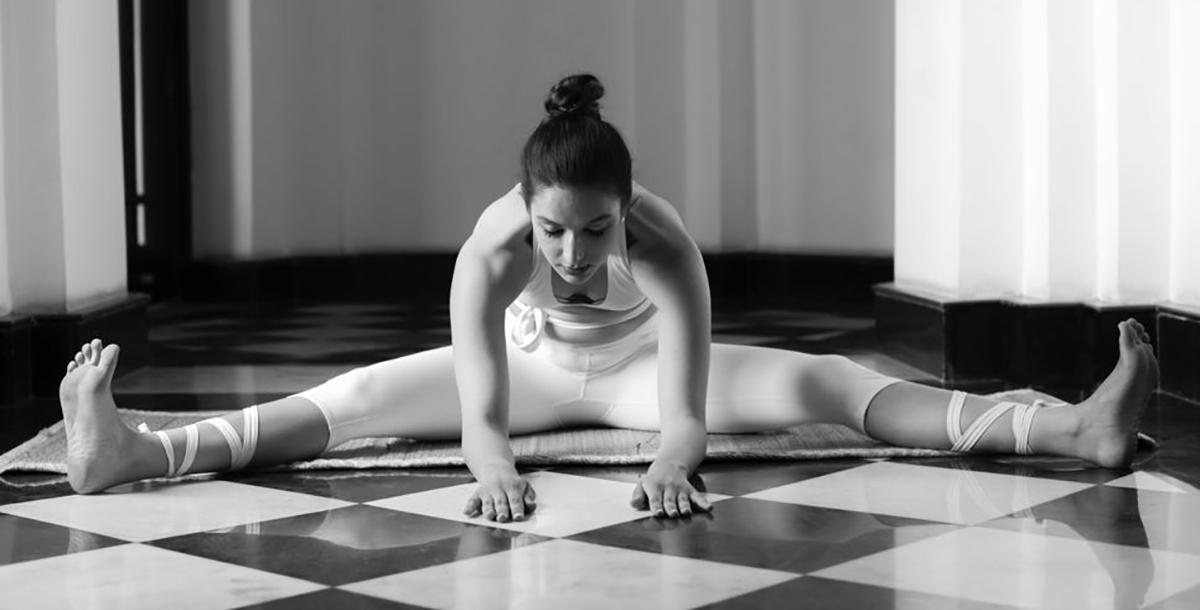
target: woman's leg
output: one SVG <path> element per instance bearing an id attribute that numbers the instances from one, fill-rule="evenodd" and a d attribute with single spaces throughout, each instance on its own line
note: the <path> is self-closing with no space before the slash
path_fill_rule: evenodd
<path id="1" fill-rule="evenodd" d="M 870 370 L 842 356 L 814 355 L 769 348 L 715 344 L 712 351 L 708 391 L 707 422 L 710 432 L 756 432 L 815 422 L 839 423 L 896 445 L 948 449 L 954 445 L 947 422 L 955 392 L 891 378 Z M 1131 460 L 1136 443 L 1136 427 L 1157 378 L 1157 365 L 1143 329 L 1131 320 L 1121 324 L 1120 341 L 1121 359 L 1111 375 L 1089 399 L 1072 408 L 1051 407 L 1036 409 L 967 394 L 961 406 L 959 435 L 978 432 L 971 451 L 1013 453 L 1018 449 L 1016 432 L 1026 434 L 1032 452 L 1080 457 L 1105 466 L 1125 465 Z M 658 429 L 656 389 L 657 353 L 651 349 L 604 378 L 589 383 L 589 398 L 610 401 L 613 405 L 600 424 L 641 429 Z M 998 417 L 989 422 L 981 417 L 994 409 Z M 1020 412 L 1017 427 L 1012 418 Z"/>
<path id="2" fill-rule="evenodd" d="M 1028 412 L 1029 422 L 1013 421 L 1023 408 L 1006 409 L 990 426 L 979 425 L 981 434 L 974 450 L 985 452 L 1011 453 L 1018 447 L 1019 435 L 1028 434 L 1028 445 L 1032 452 L 1083 458 L 1105 467 L 1126 467 L 1135 455 L 1138 424 L 1157 383 L 1158 367 L 1147 332 L 1133 319 L 1118 324 L 1119 360 L 1111 373 L 1089 398 L 1075 406 L 1039 408 Z M 955 392 L 911 383 L 900 383 L 882 389 L 872 400 L 864 422 L 864 430 L 872 436 L 895 444 L 942 448 L 950 447 L 946 411 L 937 405 L 949 403 L 954 397 Z M 981 396 L 967 396 L 962 412 L 960 433 L 969 433 L 969 427 L 1000 403 Z"/>
<path id="3" fill-rule="evenodd" d="M 743 433 L 764 431 L 817 422 L 841 424 L 863 431 L 863 416 L 872 397 L 883 387 L 902 382 L 870 370 L 842 356 L 813 355 L 781 349 L 714 343 L 711 352 L 706 411 L 706 428 L 713 433 Z M 612 404 L 600 423 L 617 427 L 651 430 L 659 429 L 657 391 L 657 350 L 652 346 L 627 363 L 588 383 L 587 398 Z"/>
<path id="4" fill-rule="evenodd" d="M 132 431 L 119 419 L 110 384 L 117 364 L 118 348 L 96 340 L 84 346 L 70 364 L 59 389 L 68 437 L 68 477 L 75 491 L 89 493 L 144 478 L 226 470 L 286 462 L 315 457 L 325 449 L 351 439 L 372 436 L 400 436 L 425 439 L 458 437 L 460 426 L 460 415 L 450 347 L 442 348 L 398 358 L 348 372 L 305 392 L 191 425 L 155 433 Z M 578 393 L 578 383 L 535 357 L 518 350 L 510 350 L 509 363 L 511 380 L 510 429 L 515 435 L 558 426 L 560 422 L 548 406 Z"/>

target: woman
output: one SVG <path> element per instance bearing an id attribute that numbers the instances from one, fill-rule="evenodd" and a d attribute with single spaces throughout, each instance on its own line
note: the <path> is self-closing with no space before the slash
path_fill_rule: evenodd
<path id="1" fill-rule="evenodd" d="M 1145 330 L 1133 319 L 1120 323 L 1120 362 L 1092 397 L 1077 406 L 1019 405 L 901 381 L 873 372 L 841 356 L 817 356 L 775 349 L 710 343 L 710 295 L 700 253 L 672 205 L 632 181 L 630 154 L 617 130 L 598 114 L 603 88 L 594 77 L 581 73 L 558 82 L 544 104 L 549 114 L 523 147 L 521 183 L 484 210 L 457 258 L 451 292 L 452 345 L 357 369 L 297 395 L 166 432 L 132 431 L 119 421 L 110 388 L 119 348 L 96 340 L 84 346 L 69 365 L 60 390 L 69 443 L 68 477 L 76 492 L 87 493 L 147 477 L 234 469 L 310 458 L 346 440 L 370 436 L 461 439 L 467 465 L 479 483 L 464 512 L 497 521 L 521 520 L 535 507 L 535 490 L 518 475 L 507 437 L 576 424 L 661 430 L 662 448 L 636 487 L 633 505 L 672 518 L 711 508 L 686 479 L 704 457 L 707 432 L 753 432 L 818 421 L 842 424 L 896 445 L 994 452 L 1049 453 L 1083 458 L 1109 468 L 1132 462 L 1138 424 L 1158 373 Z"/>

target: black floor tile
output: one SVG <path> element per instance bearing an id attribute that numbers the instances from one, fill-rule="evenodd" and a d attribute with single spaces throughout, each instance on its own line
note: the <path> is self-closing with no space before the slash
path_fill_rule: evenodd
<path id="1" fill-rule="evenodd" d="M 7 514 L 0 513 L 0 566 L 14 563 L 87 551 L 126 543 L 127 542 L 98 534 Z"/>
<path id="2" fill-rule="evenodd" d="M 359 503 L 364 503 L 396 496 L 473 482 L 473 478 L 465 468 L 423 468 L 402 470 L 367 470 L 276 472 L 263 472 L 242 474 L 230 479 L 237 482 Z"/>
<path id="3" fill-rule="evenodd" d="M 1044 534 L 1067 538 L 1200 555 L 1200 526 L 1189 523 L 1171 523 L 1181 515 L 1200 514 L 1200 494 L 1140 490 L 1117 486 L 1097 486 L 1020 512 L 1010 518 L 998 519 L 981 525 L 998 529 L 1017 530 L 1033 525 Z"/>
<path id="4" fill-rule="evenodd" d="M 175 537 L 151 542 L 154 546 L 330 585 L 340 585 L 512 549 L 547 540 L 542 537 L 388 510 L 370 506 L 356 505 L 322 512 L 252 524 L 235 528 Z"/>
<path id="5" fill-rule="evenodd" d="M 806 573 L 893 548 L 898 545 L 953 531 L 955 526 L 899 517 L 885 516 L 743 498 L 732 498 L 716 502 L 710 514 L 698 513 L 687 519 L 678 520 L 649 518 L 608 527 L 574 536 L 574 540 L 612 546 L 762 568 Z"/>
<path id="6" fill-rule="evenodd" d="M 927 594 L 814 577 L 803 577 L 702 608 L 706 610 L 742 610 L 774 608 L 819 608 L 823 610 L 881 610 L 895 608 L 918 608 L 922 610 L 1005 610 L 1011 607 Z"/>
<path id="7" fill-rule="evenodd" d="M 425 610 L 424 607 L 409 605 L 362 595 L 339 589 L 330 588 L 303 595 L 286 598 L 267 603 L 244 606 L 239 610 L 402 610 Z"/>

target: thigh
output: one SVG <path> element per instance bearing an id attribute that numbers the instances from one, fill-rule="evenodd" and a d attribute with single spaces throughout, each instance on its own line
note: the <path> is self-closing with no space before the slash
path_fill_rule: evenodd
<path id="1" fill-rule="evenodd" d="M 842 356 L 815 355 L 773 348 L 723 344 L 713 344 L 711 354 L 706 403 L 706 421 L 709 432 L 724 433 L 758 432 L 817 422 L 837 423 L 862 430 L 862 419 L 871 397 L 885 386 L 898 381 L 870 370 Z M 601 386 L 595 386 L 612 405 L 600 424 L 641 429 L 658 429 L 657 350 L 648 353 Z"/>
<path id="2" fill-rule="evenodd" d="M 461 433 L 461 416 L 451 347 L 447 346 L 385 361 L 350 371 L 299 395 L 314 402 L 326 416 L 331 428 L 331 446 L 352 438 L 372 436 L 398 436 L 423 439 L 457 439 Z M 546 429 L 560 425 L 551 406 L 578 392 L 577 385 L 565 374 L 531 354 L 510 348 L 508 352 L 510 387 L 509 413 L 510 433 L 519 434 Z"/>

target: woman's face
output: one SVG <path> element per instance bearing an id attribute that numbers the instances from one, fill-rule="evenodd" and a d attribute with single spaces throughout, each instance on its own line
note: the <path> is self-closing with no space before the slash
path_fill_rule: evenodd
<path id="1" fill-rule="evenodd" d="M 584 285 L 618 248 L 618 231 L 622 230 L 619 196 L 586 189 L 576 189 L 550 186 L 538 188 L 530 201 L 529 207 L 534 237 L 542 253 L 564 280 L 573 285 Z"/>

